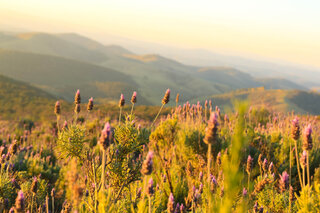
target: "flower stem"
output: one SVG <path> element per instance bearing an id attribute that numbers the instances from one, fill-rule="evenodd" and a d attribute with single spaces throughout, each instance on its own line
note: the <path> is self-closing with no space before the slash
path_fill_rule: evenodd
<path id="1" fill-rule="evenodd" d="M 164 105 L 163 103 L 158 113 L 153 122 L 151 126 L 152 127 L 157 119 L 161 112 L 163 107 L 164 107 Z"/>
<path id="2" fill-rule="evenodd" d="M 297 142 L 295 139 L 295 151 L 296 157 L 297 167 L 299 179 L 301 187 L 302 189 L 303 187 L 301 176 L 299 162 L 298 155 L 297 146 Z"/>
<path id="3" fill-rule="evenodd" d="M 101 164 L 102 168 L 102 172 L 101 176 L 102 174 L 101 181 L 102 191 L 104 191 L 105 187 L 105 171 L 106 155 L 106 151 L 107 150 L 103 149 L 102 156 L 102 166 Z"/>
<path id="4" fill-rule="evenodd" d="M 310 180 L 310 175 L 309 160 L 309 151 L 307 151 L 307 171 L 308 185 L 310 186 L 311 185 Z"/>
<path id="5" fill-rule="evenodd" d="M 121 118 L 122 107 L 120 107 L 119 120 L 119 124 L 120 126 Z"/>

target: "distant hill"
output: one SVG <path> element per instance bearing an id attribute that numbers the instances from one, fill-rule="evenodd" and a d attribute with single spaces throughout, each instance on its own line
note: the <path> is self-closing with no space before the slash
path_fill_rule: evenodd
<path id="1" fill-rule="evenodd" d="M 181 93 L 181 101 L 187 101 L 198 97 L 224 93 L 237 89 L 265 86 L 265 88 L 280 89 L 302 89 L 303 87 L 288 81 L 284 82 L 280 79 L 255 79 L 247 73 L 228 67 L 203 67 L 189 66 L 156 54 L 137 55 L 117 45 L 104 45 L 96 41 L 74 33 L 57 34 L 37 33 L 0 33 L 0 48 L 17 51 L 24 51 L 25 54 L 11 54 L 11 67 L 6 67 L 7 71 L 1 70 L 5 75 L 32 83 L 56 95 L 63 97 L 68 100 L 72 98 L 75 86 L 85 89 L 85 96 L 90 91 L 92 95 L 105 100 L 117 100 L 120 93 L 124 92 L 127 97 L 131 95 L 128 91 L 139 90 L 140 103 L 159 105 L 164 92 L 167 88 L 171 88 L 173 98 L 177 93 Z M 21 75 L 23 67 L 27 67 L 32 74 L 28 76 Z M 62 84 L 56 76 L 63 76 Z M 44 65 L 41 69 L 37 66 L 33 68 L 38 63 Z M 35 53 L 39 55 L 31 57 L 29 53 Z M 46 75 L 43 70 L 45 66 L 48 70 Z M 46 63 L 38 61 L 43 59 Z M 9 64 L 3 60 L 3 64 Z M 102 72 L 108 73 L 103 76 Z M 17 61 L 14 57 L 18 57 Z"/>
<path id="2" fill-rule="evenodd" d="M 5 50 L 0 50 L 0 74 L 19 80 L 27 82 L 59 97 L 72 101 L 76 90 L 80 89 L 85 100 L 93 96 L 96 98 L 101 98 L 114 100 L 119 98 L 120 93 L 124 93 L 127 97 L 131 95 L 133 91 L 139 88 L 137 84 L 133 81 L 131 77 L 122 73 L 103 67 L 79 61 L 52 56 Z M 147 104 L 149 103 L 142 97 L 139 97 L 141 102 Z"/>
<path id="3" fill-rule="evenodd" d="M 320 93 L 316 92 L 310 92 L 294 90 L 267 90 L 261 87 L 262 88 L 255 88 L 243 90 L 234 91 L 229 93 L 219 95 L 215 95 L 206 98 L 208 99 L 212 100 L 213 104 L 220 107 L 225 110 L 233 109 L 233 102 L 236 100 L 245 100 L 249 102 L 250 106 L 257 107 L 263 107 L 272 110 L 280 112 L 287 112 L 293 110 L 296 112 L 305 114 L 307 113 L 316 115 L 320 115 Z M 201 101 L 204 102 L 205 98 L 202 98 Z"/>
<path id="4" fill-rule="evenodd" d="M 56 98 L 48 93 L 43 91 L 28 84 L 23 82 L 14 80 L 10 78 L 0 75 L 0 119 L 11 119 L 32 118 L 36 118 L 38 119 L 46 115 L 49 111 L 52 112 L 53 108 Z"/>

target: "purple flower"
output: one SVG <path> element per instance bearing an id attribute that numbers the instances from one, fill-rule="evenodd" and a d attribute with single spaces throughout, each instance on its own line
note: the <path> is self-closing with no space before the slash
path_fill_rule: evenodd
<path id="1" fill-rule="evenodd" d="M 243 192 L 242 193 L 245 198 L 247 196 L 247 192 L 249 192 L 244 188 L 243 187 Z"/>

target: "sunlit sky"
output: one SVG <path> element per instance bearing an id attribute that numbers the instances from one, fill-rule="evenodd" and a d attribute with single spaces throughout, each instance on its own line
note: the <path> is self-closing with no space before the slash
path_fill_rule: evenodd
<path id="1" fill-rule="evenodd" d="M 93 36 L 97 35 L 110 34 L 138 40 L 189 48 L 204 48 L 215 51 L 247 55 L 254 55 L 277 59 L 302 64 L 320 67 L 320 0 L 314 0 L 210 0 L 160 0 L 156 1 L 150 0 L 31 0 L 0 0 L 0 27 L 6 28 L 51 32 L 75 32 Z"/>

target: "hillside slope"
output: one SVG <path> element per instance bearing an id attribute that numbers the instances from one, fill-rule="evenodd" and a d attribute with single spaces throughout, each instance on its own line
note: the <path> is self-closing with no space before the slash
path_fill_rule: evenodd
<path id="1" fill-rule="evenodd" d="M 281 112 L 285 113 L 293 110 L 299 113 L 307 114 L 306 113 L 317 115 L 320 115 L 320 93 L 314 92 L 309 92 L 294 90 L 266 90 L 263 88 L 252 88 L 254 89 L 239 90 L 224 94 L 218 95 L 214 95 L 207 98 L 212 100 L 213 104 L 218 106 L 225 110 L 233 109 L 234 102 L 238 100 L 243 101 L 249 101 L 250 106 L 257 107 L 263 107 L 274 111 Z M 202 98 L 201 101 L 204 102 L 205 98 Z"/>
<path id="2" fill-rule="evenodd" d="M 78 61 L 52 56 L 5 50 L 0 50 L 0 74 L 19 80 L 30 83 L 50 93 L 63 98 L 67 100 L 72 101 L 76 89 L 80 89 L 85 100 L 92 96 L 99 98 L 110 99 L 114 100 L 119 98 L 120 93 L 124 93 L 127 97 L 131 95 L 133 91 L 139 89 L 137 85 L 130 76 L 124 74 L 110 69 L 95 65 Z M 139 97 L 141 102 L 148 104 L 143 97 Z"/>
<path id="3" fill-rule="evenodd" d="M 28 84 L 23 82 L 14 80 L 10 78 L 0 75 L 0 119 L 10 119 L 31 118 L 36 118 L 38 119 L 47 114 L 49 110 L 53 111 L 51 106 L 55 106 L 54 105 L 56 98 L 48 93 L 43 91 Z"/>
<path id="4" fill-rule="evenodd" d="M 174 60 L 154 54 L 138 55 L 131 52 L 119 46 L 113 45 L 104 45 L 96 41 L 74 33 L 57 34 L 37 33 L 24 33 L 10 34 L 0 33 L 0 47 L 12 50 L 17 50 L 49 55 L 84 61 L 110 69 L 119 71 L 136 83 L 135 87 L 139 89 L 139 94 L 146 99 L 143 103 L 160 104 L 159 100 L 162 96 L 166 88 L 171 88 L 173 97 L 178 91 L 181 95 L 181 101 L 185 101 L 193 99 L 197 97 L 224 93 L 237 89 L 263 86 L 266 88 L 279 89 L 283 89 L 285 84 L 285 89 L 301 89 L 301 86 L 290 82 L 283 83 L 276 79 L 271 81 L 262 79 L 256 80 L 250 75 L 236 69 L 225 67 L 198 67 L 185 65 Z M 104 88 L 102 92 L 106 92 L 111 87 L 117 87 L 117 89 L 124 87 L 130 88 L 125 78 L 119 81 L 117 85 L 109 86 L 96 85 L 95 87 Z M 65 96 L 65 87 L 63 90 L 63 97 L 70 98 L 70 95 Z M 42 86 L 44 89 L 47 83 L 44 80 Z M 62 91 L 49 91 L 58 94 Z M 47 68 L 54 72 L 53 67 Z M 101 83 L 105 78 L 99 78 Z M 87 65 L 81 68 L 89 68 Z M 50 66 L 55 66 L 51 62 Z M 111 92 L 115 89 L 111 88 Z M 103 96 L 100 92 L 99 96 Z"/>

